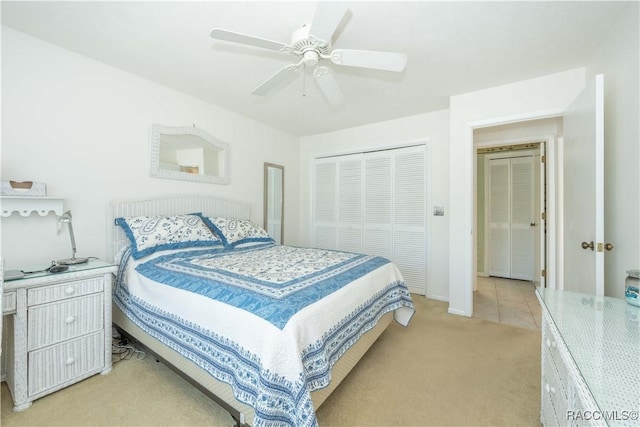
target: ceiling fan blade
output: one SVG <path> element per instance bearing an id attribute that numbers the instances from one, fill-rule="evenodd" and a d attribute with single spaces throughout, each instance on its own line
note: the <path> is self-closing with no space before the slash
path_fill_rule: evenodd
<path id="1" fill-rule="evenodd" d="M 279 42 L 239 33 L 217 28 L 216 28 L 211 31 L 210 36 L 215 39 L 248 45 L 265 49 L 285 52 L 291 49 L 289 45 Z"/>
<path id="2" fill-rule="evenodd" d="M 257 87 L 251 92 L 254 95 L 261 96 L 265 95 L 278 86 L 282 85 L 286 82 L 292 81 L 296 76 L 300 68 L 301 62 L 296 64 L 289 64 L 282 68 Z"/>
<path id="3" fill-rule="evenodd" d="M 331 106 L 337 107 L 344 104 L 346 100 L 342 91 L 328 68 L 323 66 L 320 66 L 315 69 L 313 74 L 316 82 Z"/>
<path id="4" fill-rule="evenodd" d="M 331 44 L 333 35 L 347 13 L 348 8 L 343 4 L 335 2 L 326 2 L 320 1 L 317 6 L 309 32 L 309 34 L 322 41 L 326 44 Z"/>
<path id="5" fill-rule="evenodd" d="M 405 68 L 407 61 L 407 55 L 402 53 L 359 50 L 341 49 L 336 49 L 331 52 L 330 59 L 333 63 L 340 65 L 365 68 L 375 69 L 387 71 L 402 72 Z"/>

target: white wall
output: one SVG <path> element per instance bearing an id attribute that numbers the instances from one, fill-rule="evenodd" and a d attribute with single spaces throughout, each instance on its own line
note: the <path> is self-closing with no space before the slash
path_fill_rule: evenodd
<path id="1" fill-rule="evenodd" d="M 624 280 L 628 269 L 640 269 L 640 167 L 640 67 L 640 32 L 639 28 L 640 3 L 631 1 L 622 12 L 620 18 L 604 36 L 600 46 L 587 68 L 587 82 L 597 74 L 604 74 L 605 112 L 605 241 L 614 244 L 614 250 L 605 254 L 605 296 L 624 297 Z"/>
<path id="2" fill-rule="evenodd" d="M 311 218 L 312 174 L 314 167 L 314 159 L 319 156 L 359 152 L 396 145 L 424 138 L 429 138 L 428 146 L 431 180 L 426 186 L 430 192 L 430 203 L 427 207 L 427 214 L 430 215 L 434 206 L 445 206 L 445 216 L 429 216 L 427 267 L 427 296 L 434 299 L 445 300 L 449 299 L 448 256 L 448 244 L 449 200 L 448 191 L 449 169 L 448 160 L 449 128 L 449 113 L 447 109 L 430 113 L 327 133 L 304 137 L 300 141 L 300 244 L 311 245 Z"/>
<path id="3" fill-rule="evenodd" d="M 63 197 L 65 209 L 72 209 L 79 256 L 105 257 L 106 210 L 110 200 L 135 199 L 180 193 L 212 194 L 223 198 L 248 201 L 252 204 L 252 218 L 262 224 L 263 207 L 263 161 L 285 165 L 286 240 L 292 241 L 298 226 L 298 139 L 271 127 L 143 79 L 3 26 L 2 31 L 2 180 L 29 180 L 47 182 L 49 195 Z M 231 185 L 217 185 L 149 178 L 149 140 L 152 123 L 174 126 L 194 125 L 231 146 Z M 57 235 L 57 219 L 54 213 L 42 218 L 35 213 L 26 218 L 15 215 L 2 219 L 2 257 L 6 259 L 5 269 L 19 269 L 71 256 L 70 243 L 66 228 Z"/>
<path id="4" fill-rule="evenodd" d="M 510 84 L 451 97 L 450 108 L 450 155 L 449 159 L 451 171 L 450 181 L 449 258 L 450 300 L 449 313 L 472 316 L 472 293 L 474 278 L 473 238 L 474 224 L 473 181 L 475 172 L 473 142 L 473 132 L 474 128 L 553 116 L 561 113 L 583 88 L 585 70 L 581 68 Z"/>

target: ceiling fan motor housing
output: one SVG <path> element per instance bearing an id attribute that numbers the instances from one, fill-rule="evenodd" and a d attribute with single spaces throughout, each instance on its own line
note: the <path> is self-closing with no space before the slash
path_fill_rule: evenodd
<path id="1" fill-rule="evenodd" d="M 291 44 L 293 47 L 292 53 L 302 58 L 306 66 L 314 67 L 322 57 L 322 55 L 328 55 L 330 47 L 329 44 L 322 41 L 309 34 L 310 26 L 305 24 L 293 32 L 291 39 Z"/>

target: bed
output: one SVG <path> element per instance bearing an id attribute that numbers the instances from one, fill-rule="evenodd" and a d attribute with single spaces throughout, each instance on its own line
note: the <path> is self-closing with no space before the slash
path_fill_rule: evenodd
<path id="1" fill-rule="evenodd" d="M 317 426 L 315 412 L 392 321 L 407 326 L 414 311 L 410 295 L 396 266 L 386 259 L 367 255 L 275 244 L 263 229 L 250 220 L 250 205 L 208 196 L 171 196 L 150 200 L 112 202 L 108 208 L 107 257 L 119 265 L 113 293 L 113 323 L 124 335 L 137 342 L 227 410 L 238 425 L 273 426 Z"/>

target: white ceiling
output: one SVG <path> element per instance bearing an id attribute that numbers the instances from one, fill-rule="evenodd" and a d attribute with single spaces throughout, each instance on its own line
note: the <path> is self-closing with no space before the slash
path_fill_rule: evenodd
<path id="1" fill-rule="evenodd" d="M 310 73 L 264 97 L 250 95 L 253 89 L 286 64 L 293 62 L 293 57 L 286 54 L 215 40 L 209 37 L 210 30 L 217 27 L 286 43 L 295 29 L 313 20 L 316 2 L 229 2 L 211 1 L 173 2 L 163 1 L 59 2 L 6 1 L 2 0 L 2 23 L 10 27 L 276 127 L 297 136 L 309 135 L 448 108 L 450 96 L 583 66 L 587 64 L 604 32 L 608 30 L 625 5 L 620 2 L 565 2 L 543 1 L 529 2 L 365 1 L 345 3 L 349 6 L 348 20 L 339 29 L 333 48 L 342 48 L 404 52 L 408 55 L 407 67 L 403 74 L 329 65 L 348 102 L 344 106 L 331 109 L 315 86 Z"/>

